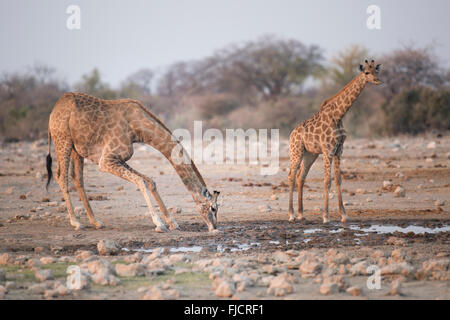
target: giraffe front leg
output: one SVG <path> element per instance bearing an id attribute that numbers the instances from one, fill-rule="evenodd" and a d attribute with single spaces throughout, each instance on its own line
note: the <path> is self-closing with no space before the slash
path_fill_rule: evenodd
<path id="1" fill-rule="evenodd" d="M 133 169 L 128 166 L 125 162 L 118 160 L 114 158 L 108 158 L 108 155 L 102 156 L 99 166 L 101 171 L 109 172 L 137 185 L 143 196 L 147 204 L 149 212 L 155 225 L 155 232 L 164 232 L 168 231 L 166 227 L 155 210 L 153 210 L 153 206 L 147 191 L 147 184 L 145 179 Z"/>
<path id="2" fill-rule="evenodd" d="M 159 207 L 164 216 L 165 220 L 168 225 L 170 230 L 181 230 L 178 224 L 173 217 L 168 211 L 158 192 L 157 193 L 156 185 L 152 180 L 146 177 L 147 183 L 148 183 L 148 187 L 153 196 L 158 204 Z"/>
<path id="3" fill-rule="evenodd" d="M 324 206 L 323 219 L 323 223 L 328 223 L 329 221 L 329 190 L 331 186 L 331 168 L 332 158 L 325 153 L 323 154 L 324 168 Z"/>
<path id="4" fill-rule="evenodd" d="M 348 216 L 346 215 L 345 208 L 343 204 L 341 189 L 341 180 L 340 161 L 340 157 L 336 155 L 334 157 L 334 167 L 335 181 L 337 192 L 339 209 L 341 216 L 341 221 L 345 224 L 348 220 Z"/>

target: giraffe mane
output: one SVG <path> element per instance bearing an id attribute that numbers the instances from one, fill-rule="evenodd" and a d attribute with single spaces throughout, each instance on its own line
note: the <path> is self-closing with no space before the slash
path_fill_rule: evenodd
<path id="1" fill-rule="evenodd" d="M 319 110 L 322 110 L 328 103 L 329 102 L 338 96 L 354 83 L 357 79 L 359 75 L 359 74 L 356 76 L 348 83 L 339 91 L 334 95 L 332 97 L 325 100 L 323 102 L 321 105 Z"/>

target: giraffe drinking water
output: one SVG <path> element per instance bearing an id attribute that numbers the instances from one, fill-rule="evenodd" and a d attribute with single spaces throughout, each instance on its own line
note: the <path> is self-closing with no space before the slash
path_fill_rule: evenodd
<path id="1" fill-rule="evenodd" d="M 83 178 L 83 168 L 84 158 L 88 158 L 99 165 L 99 171 L 112 173 L 138 186 L 145 199 L 157 232 L 165 232 L 167 228 L 153 208 L 147 189 L 153 195 L 170 229 L 179 229 L 178 224 L 168 211 L 158 193 L 153 180 L 132 168 L 126 163 L 133 155 L 133 143 L 140 142 L 148 144 L 162 153 L 170 162 L 186 187 L 190 191 L 202 218 L 211 232 L 217 232 L 217 199 L 219 192 L 215 191 L 211 194 L 195 165 L 189 158 L 182 146 L 167 127 L 138 101 L 129 99 L 111 100 L 104 100 L 86 94 L 70 92 L 63 95 L 57 102 L 50 115 L 49 122 L 49 153 L 47 157 L 48 185 L 52 177 L 51 164 L 51 139 L 54 143 L 58 164 L 56 178 L 62 191 L 66 203 L 71 225 L 77 230 L 83 228 L 80 222 L 76 219 L 68 190 L 68 176 L 70 162 L 73 166 L 72 177 L 76 188 L 86 210 L 90 223 L 97 228 L 103 228 L 103 223 L 95 219 L 84 189 Z M 175 147 L 185 161 L 175 161 L 172 154 Z"/>

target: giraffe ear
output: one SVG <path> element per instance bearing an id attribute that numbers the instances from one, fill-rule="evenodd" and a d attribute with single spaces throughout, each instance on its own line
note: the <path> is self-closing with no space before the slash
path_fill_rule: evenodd
<path id="1" fill-rule="evenodd" d="M 380 65 L 382 64 L 377 64 L 375 68 L 376 71 L 378 72 L 380 69 Z"/>
<path id="2" fill-rule="evenodd" d="M 201 192 L 202 196 L 210 200 L 212 196 L 211 195 L 209 191 L 204 187 L 203 187 Z"/>
<path id="3" fill-rule="evenodd" d="M 364 66 L 360 64 L 359 68 L 361 72 L 362 71 L 364 70 Z"/>

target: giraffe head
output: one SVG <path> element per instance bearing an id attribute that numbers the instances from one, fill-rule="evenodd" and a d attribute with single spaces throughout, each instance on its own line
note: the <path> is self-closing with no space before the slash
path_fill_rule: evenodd
<path id="1" fill-rule="evenodd" d="M 374 60 L 371 60 L 370 65 L 368 61 L 369 60 L 365 60 L 365 65 L 360 65 L 360 70 L 362 74 L 363 72 L 366 81 L 377 85 L 382 84 L 382 83 L 383 82 L 378 79 L 378 73 L 380 69 L 380 64 L 375 65 L 375 64 Z"/>
<path id="2" fill-rule="evenodd" d="M 217 218 L 218 206 L 217 199 L 220 193 L 219 191 L 214 190 L 212 195 L 205 187 L 202 190 L 202 195 L 205 199 L 205 201 L 201 209 L 201 214 L 207 225 L 209 229 L 209 231 L 212 231 L 216 229 L 217 225 Z"/>

